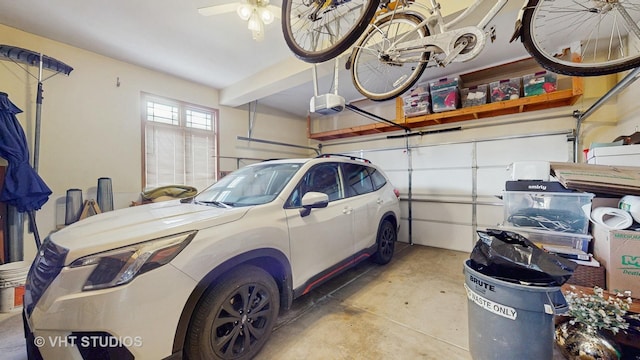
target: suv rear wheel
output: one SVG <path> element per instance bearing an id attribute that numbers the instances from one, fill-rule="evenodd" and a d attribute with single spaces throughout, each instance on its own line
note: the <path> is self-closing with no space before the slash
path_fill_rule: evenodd
<path id="1" fill-rule="evenodd" d="M 188 331 L 185 349 L 187 359 L 250 359 L 257 354 L 270 336 L 279 311 L 279 295 L 278 288 L 273 278 L 266 271 L 254 266 L 242 266 L 232 272 L 216 285 L 207 290 L 194 312 Z"/>
<path id="2" fill-rule="evenodd" d="M 393 256 L 394 252 L 395 243 L 397 239 L 397 234 L 396 229 L 391 221 L 384 219 L 379 228 L 377 238 L 377 250 L 373 257 L 373 261 L 377 263 L 382 265 L 386 264 L 390 262 Z"/>

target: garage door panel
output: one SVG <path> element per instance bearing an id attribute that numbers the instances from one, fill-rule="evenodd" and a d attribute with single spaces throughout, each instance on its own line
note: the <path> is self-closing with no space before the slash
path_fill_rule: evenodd
<path id="1" fill-rule="evenodd" d="M 429 195 L 470 195 L 472 192 L 472 186 L 473 182 L 471 169 L 459 169 L 433 169 L 429 170 L 421 169 L 417 169 L 413 171 L 412 185 L 414 194 Z"/>
<path id="2" fill-rule="evenodd" d="M 408 167 L 408 157 L 405 149 L 393 149 L 391 150 L 367 151 L 356 152 L 352 154 L 355 156 L 362 157 L 370 161 L 381 168 L 386 172 L 397 170 L 407 171 Z"/>
<path id="3" fill-rule="evenodd" d="M 471 252 L 472 248 L 475 243 L 475 236 L 472 236 L 473 230 L 471 226 L 465 225 L 456 225 L 418 221 L 413 222 L 413 243 L 416 244 L 436 247 L 466 252 Z"/>
<path id="4" fill-rule="evenodd" d="M 508 165 L 515 161 L 535 161 L 540 160 L 565 162 L 570 160 L 571 153 L 570 152 L 572 143 L 568 142 L 565 134 L 560 135 L 538 136 L 480 142 L 477 145 L 477 165 L 480 167 L 487 166 Z"/>
<path id="5" fill-rule="evenodd" d="M 473 156 L 473 144 L 469 143 L 464 144 L 450 144 L 435 146 L 420 147 L 412 150 L 412 164 L 414 169 L 421 168 L 446 168 L 467 167 L 471 167 Z"/>
<path id="6" fill-rule="evenodd" d="M 506 167 L 492 167 L 488 168 L 481 168 L 477 169 L 477 196 L 492 196 L 501 195 L 503 190 L 505 189 L 505 182 L 510 179 L 511 175 L 506 169 Z"/>
<path id="7" fill-rule="evenodd" d="M 399 170 L 387 170 L 383 169 L 393 186 L 399 190 L 403 194 L 408 194 L 409 190 L 408 174 L 407 169 Z"/>
<path id="8" fill-rule="evenodd" d="M 407 218 L 402 218 L 400 222 L 400 229 L 398 235 L 398 241 L 408 243 L 410 243 L 409 238 L 409 222 Z"/>
<path id="9" fill-rule="evenodd" d="M 494 228 L 503 223 L 504 219 L 503 210 L 502 206 L 489 205 L 485 205 L 477 204 L 477 223 L 478 227 L 492 227 Z"/>
<path id="10" fill-rule="evenodd" d="M 413 204 L 413 218 L 417 220 L 429 220 L 456 223 L 472 223 L 472 204 L 458 204 L 434 202 L 414 201 Z"/>

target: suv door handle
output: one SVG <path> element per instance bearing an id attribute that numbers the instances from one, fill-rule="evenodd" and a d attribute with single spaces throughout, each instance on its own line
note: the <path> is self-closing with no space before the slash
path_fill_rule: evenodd
<path id="1" fill-rule="evenodd" d="M 377 204 L 380 205 L 384 203 L 384 200 L 383 200 L 379 198 L 377 200 Z"/>
<path id="2" fill-rule="evenodd" d="M 345 206 L 343 209 L 343 214 L 350 214 L 352 211 L 354 209 L 348 206 Z"/>

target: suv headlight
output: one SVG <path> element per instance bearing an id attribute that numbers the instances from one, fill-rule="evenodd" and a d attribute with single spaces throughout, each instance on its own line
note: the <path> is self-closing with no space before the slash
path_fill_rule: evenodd
<path id="1" fill-rule="evenodd" d="M 138 275 L 152 270 L 168 263 L 184 249 L 194 237 L 197 231 L 193 231 L 173 235 L 152 240 L 87 256 L 77 259 L 69 267 L 96 266 L 84 285 L 82 290 L 94 290 L 118 286 L 128 283 Z"/>

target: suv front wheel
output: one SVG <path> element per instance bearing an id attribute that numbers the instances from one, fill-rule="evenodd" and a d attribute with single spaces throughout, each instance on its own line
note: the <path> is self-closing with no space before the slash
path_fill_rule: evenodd
<path id="1" fill-rule="evenodd" d="M 186 359 L 232 359 L 236 360 L 253 358 L 266 342 L 271 333 L 279 312 L 279 295 L 278 288 L 273 278 L 266 272 L 260 268 L 253 266 L 243 266 L 238 268 L 224 278 L 217 284 L 207 290 L 197 306 L 188 329 L 185 351 Z"/>

